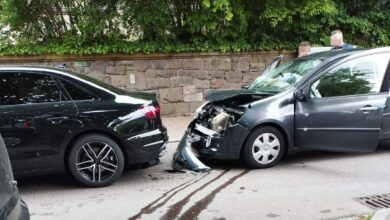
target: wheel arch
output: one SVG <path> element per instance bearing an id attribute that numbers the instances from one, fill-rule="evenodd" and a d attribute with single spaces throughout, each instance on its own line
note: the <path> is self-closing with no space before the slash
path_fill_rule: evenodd
<path id="1" fill-rule="evenodd" d="M 69 154 L 72 148 L 74 143 L 81 137 L 83 136 L 97 134 L 106 136 L 110 138 L 117 143 L 120 148 L 121 149 L 124 156 L 124 161 L 126 166 L 128 163 L 128 153 L 126 149 L 125 144 L 122 142 L 120 138 L 111 132 L 103 130 L 97 129 L 89 129 L 80 132 L 72 136 L 65 146 L 64 156 L 64 160 L 63 163 L 65 171 L 69 172 L 69 168 L 68 164 Z"/>
<path id="2" fill-rule="evenodd" d="M 283 136 L 285 143 L 285 150 L 283 155 L 286 155 L 289 151 L 291 147 L 292 143 L 291 139 L 288 134 L 286 130 L 281 124 L 274 122 L 263 122 L 253 127 L 247 136 L 246 135 L 245 141 L 244 141 L 242 146 L 241 147 L 239 159 L 240 158 L 242 157 L 243 150 L 245 145 L 246 145 L 249 138 L 254 131 L 259 128 L 267 126 L 272 127 L 280 131 Z"/>

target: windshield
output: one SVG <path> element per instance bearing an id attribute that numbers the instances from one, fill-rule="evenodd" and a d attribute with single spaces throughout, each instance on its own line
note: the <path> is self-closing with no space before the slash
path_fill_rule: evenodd
<path id="1" fill-rule="evenodd" d="M 289 88 L 295 84 L 299 79 L 321 63 L 323 60 L 319 57 L 313 57 L 309 58 L 300 58 L 292 60 L 286 63 L 281 65 L 274 69 L 270 71 L 265 73 L 259 77 L 250 85 L 249 89 L 258 92 L 278 93 L 283 91 Z"/>

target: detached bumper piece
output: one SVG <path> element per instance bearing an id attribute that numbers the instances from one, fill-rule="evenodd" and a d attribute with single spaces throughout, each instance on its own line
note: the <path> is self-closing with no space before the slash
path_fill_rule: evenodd
<path id="1" fill-rule="evenodd" d="M 188 169 L 193 171 L 202 172 L 206 172 L 210 170 L 210 167 L 209 167 L 205 165 L 200 161 L 192 150 L 191 144 L 193 140 L 191 136 L 189 134 L 187 130 L 186 132 L 182 138 L 173 157 L 172 163 L 171 165 L 173 170 L 176 170 L 181 171 L 185 169 Z"/>

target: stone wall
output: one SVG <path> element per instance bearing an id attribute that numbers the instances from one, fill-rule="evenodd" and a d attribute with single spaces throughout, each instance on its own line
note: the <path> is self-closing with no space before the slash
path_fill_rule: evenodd
<path id="1" fill-rule="evenodd" d="M 157 54 L 115 55 L 93 56 L 46 56 L 24 57 L 0 57 L 0 65 L 30 65 L 51 66 L 55 67 L 61 64 L 65 63 L 67 68 L 90 76 L 120 88 L 132 91 L 136 90 L 157 92 L 157 96 L 162 108 L 162 114 L 174 116 L 183 115 L 190 115 L 203 101 L 205 94 L 212 89 L 222 89 L 239 88 L 244 84 L 248 84 L 254 80 L 274 57 L 280 54 L 280 52 L 255 52 L 253 53 L 199 53 Z M 297 54 L 294 52 L 283 52 L 285 61 L 294 58 Z"/>

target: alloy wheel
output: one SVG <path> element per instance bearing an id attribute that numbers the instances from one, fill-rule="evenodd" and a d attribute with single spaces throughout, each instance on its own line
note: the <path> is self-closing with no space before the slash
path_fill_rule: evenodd
<path id="1" fill-rule="evenodd" d="M 109 179 L 114 176 L 117 170 L 118 166 L 118 157 L 113 149 L 109 144 L 102 142 L 89 142 L 80 147 L 76 155 L 76 166 L 77 170 L 83 177 L 89 181 L 94 182 L 103 182 Z"/>

